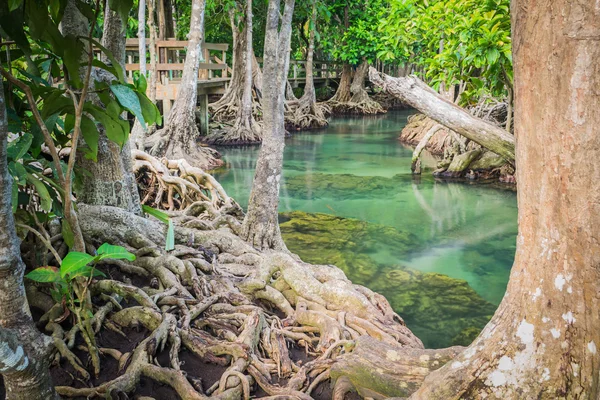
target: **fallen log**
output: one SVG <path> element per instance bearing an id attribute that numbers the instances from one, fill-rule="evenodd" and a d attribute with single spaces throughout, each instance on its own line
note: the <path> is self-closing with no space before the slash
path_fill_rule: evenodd
<path id="1" fill-rule="evenodd" d="M 463 109 L 448 101 L 434 91 L 418 78 L 413 76 L 395 78 L 381 73 L 371 67 L 369 71 L 369 78 L 373 84 L 380 87 L 386 92 L 398 98 L 405 103 L 413 107 L 432 119 L 489 150 L 501 156 L 514 166 L 515 154 L 515 137 L 503 129 L 473 116 Z"/>

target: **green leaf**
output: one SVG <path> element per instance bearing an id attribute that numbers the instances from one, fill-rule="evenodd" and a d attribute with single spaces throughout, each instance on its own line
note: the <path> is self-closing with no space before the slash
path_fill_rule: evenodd
<path id="1" fill-rule="evenodd" d="M 25 184 L 27 172 L 25 168 L 22 163 L 12 161 L 8 164 L 8 168 L 11 175 L 15 180 L 17 184 L 21 185 Z"/>
<path id="2" fill-rule="evenodd" d="M 91 39 L 92 44 L 101 50 L 106 56 L 110 61 L 114 69 L 117 74 L 116 77 L 119 82 L 124 83 L 126 82 L 124 72 L 120 65 L 119 61 L 115 58 L 112 52 L 103 46 L 97 40 Z M 85 40 L 90 40 L 88 37 L 80 37 L 80 39 Z"/>
<path id="3" fill-rule="evenodd" d="M 138 78 L 134 77 L 134 81 L 136 88 L 137 91 L 142 93 L 145 94 L 147 90 L 147 81 L 145 76 L 141 74 L 140 74 Z"/>
<path id="4" fill-rule="evenodd" d="M 158 210 L 146 205 L 142 205 L 142 210 L 146 213 L 156 218 L 160 221 L 167 224 L 170 219 L 169 215 L 165 213 L 162 211 Z"/>
<path id="5" fill-rule="evenodd" d="M 95 277 L 97 276 L 106 277 L 106 275 L 100 271 L 95 268 L 88 266 L 84 266 L 84 267 L 75 272 L 70 275 L 70 278 L 73 279 L 80 276 L 87 277 L 89 278 L 90 276 Z"/>
<path id="6" fill-rule="evenodd" d="M 138 120 L 144 129 L 146 129 L 146 123 L 143 114 L 139 99 L 135 91 L 128 86 L 119 84 L 117 85 L 111 85 L 110 88 L 113 93 L 121 105 L 132 113 Z"/>
<path id="7" fill-rule="evenodd" d="M 109 243 L 104 243 L 98 248 L 97 253 L 96 260 L 98 261 L 109 258 L 110 259 L 125 259 L 129 261 L 135 261 L 135 255 L 126 250 L 124 247 L 113 245 L 107 244 Z"/>
<path id="8" fill-rule="evenodd" d="M 23 1 L 24 0 L 8 0 L 9 12 L 11 12 L 19 8 Z"/>
<path id="9" fill-rule="evenodd" d="M 31 280 L 38 282 L 42 282 L 46 283 L 53 282 L 60 280 L 60 276 L 57 267 L 46 266 L 44 267 L 40 267 L 32 271 L 25 275 L 25 277 Z"/>
<path id="10" fill-rule="evenodd" d="M 175 248 L 174 237 L 174 226 L 173 222 L 170 218 L 168 222 L 168 227 L 167 231 L 166 240 L 165 250 L 167 251 L 171 251 Z"/>
<path id="11" fill-rule="evenodd" d="M 40 198 L 41 204 L 40 204 L 43 211 L 48 212 L 52 209 L 52 199 L 45 184 L 39 179 L 30 173 L 27 173 L 26 180 L 28 182 L 34 186 L 38 195 Z"/>
<path id="12" fill-rule="evenodd" d="M 72 248 L 74 244 L 74 235 L 72 230 L 69 224 L 66 219 L 63 219 L 61 225 L 61 232 L 63 239 L 69 248 Z"/>
<path id="13" fill-rule="evenodd" d="M 83 137 L 85 142 L 89 148 L 89 152 L 86 152 L 85 157 L 92 160 L 96 162 L 97 160 L 98 147 L 99 137 L 99 133 L 96 124 L 86 116 L 82 116 L 81 127 L 81 133 Z"/>
<path id="14" fill-rule="evenodd" d="M 109 0 L 108 5 L 110 9 L 118 13 L 124 23 L 128 20 L 128 16 L 129 12 L 133 5 L 133 0 Z"/>
<path id="15" fill-rule="evenodd" d="M 85 253 L 79 252 L 69 252 L 63 261 L 60 267 L 60 274 L 62 278 L 68 275 L 73 275 L 86 266 L 91 262 L 94 261 L 94 257 Z"/>
<path id="16" fill-rule="evenodd" d="M 142 108 L 142 112 L 146 123 L 150 125 L 155 123 L 159 125 L 162 124 L 162 118 L 160 113 L 158 109 L 154 103 L 144 94 L 138 92 L 137 94 L 140 104 Z"/>
<path id="17" fill-rule="evenodd" d="M 15 161 L 19 160 L 26 154 L 30 147 L 34 136 L 29 133 L 26 133 L 17 139 L 9 143 L 7 149 L 7 154 L 8 158 Z"/>
<path id="18" fill-rule="evenodd" d="M 110 140 L 122 146 L 128 138 L 129 130 L 129 126 L 127 121 L 124 121 L 117 117 L 115 118 L 99 107 L 88 104 L 83 108 L 88 112 L 101 124 L 104 126 L 106 134 Z"/>

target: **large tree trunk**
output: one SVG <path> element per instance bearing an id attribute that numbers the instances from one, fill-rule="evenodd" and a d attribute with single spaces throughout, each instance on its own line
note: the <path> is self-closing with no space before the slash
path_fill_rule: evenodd
<path id="1" fill-rule="evenodd" d="M 77 193 L 78 202 L 94 205 L 109 205 L 122 208 L 135 213 L 141 213 L 140 202 L 137 186 L 132 170 L 131 152 L 129 142 L 126 142 L 122 148 L 108 139 L 103 127 L 100 126 L 97 161 L 86 159 L 82 153 L 78 153 L 77 164 L 81 170 L 86 171 L 92 176 L 81 180 L 82 184 Z M 114 57 L 121 63 L 120 67 L 124 69 L 125 59 L 125 27 L 118 13 L 107 7 L 105 11 L 102 44 L 113 53 Z M 69 2 L 64 15 L 69 17 L 63 20 L 62 28 L 64 34 L 73 34 L 77 36 L 87 36 L 88 21 L 79 11 L 74 2 Z M 102 80 L 112 78 L 103 73 L 99 76 L 92 76 L 92 79 Z"/>
<path id="2" fill-rule="evenodd" d="M 395 78 L 382 74 L 371 68 L 369 75 L 371 81 L 392 95 L 415 108 L 430 118 L 495 153 L 503 157 L 509 162 L 514 164 L 515 158 L 515 142 L 514 137 L 503 129 L 473 116 L 466 111 L 440 96 L 419 79 L 414 76 Z"/>
<path id="3" fill-rule="evenodd" d="M 597 132 L 600 121 L 600 70 L 599 65 L 600 47 L 596 34 L 600 31 L 597 3 L 592 0 L 573 2 L 565 0 L 516 0 L 512 4 L 515 70 L 515 121 L 519 224 L 516 257 L 506 294 L 497 312 L 475 342 L 452 363 L 429 376 L 422 387 L 413 397 L 417 399 L 493 398 L 498 399 L 597 399 L 600 393 L 598 375 L 600 360 L 597 353 L 600 340 L 599 292 L 600 254 L 600 178 L 598 164 L 600 157 L 600 137 Z"/>
<path id="4" fill-rule="evenodd" d="M 314 82 L 313 67 L 317 12 L 315 0 L 312 4 L 311 24 L 309 24 L 310 33 L 308 40 L 308 45 L 306 63 L 306 78 L 303 96 L 298 100 L 292 116 L 288 117 L 287 123 L 298 129 L 307 129 L 323 127 L 327 125 L 327 121 L 325 117 L 325 111 L 322 105 L 317 104 Z"/>
<path id="5" fill-rule="evenodd" d="M 285 248 L 279 228 L 278 219 L 279 190 L 282 176 L 284 141 L 285 134 L 284 119 L 285 88 L 289 63 L 289 52 L 291 37 L 291 23 L 295 0 L 286 0 L 280 28 L 280 0 L 269 0 L 266 27 L 264 53 L 264 80 L 271 83 L 264 87 L 263 107 L 264 113 L 264 126 L 263 141 L 257 162 L 254 180 L 246 216 L 243 223 L 241 236 L 258 249 L 266 249 L 270 248 L 281 249 Z"/>
<path id="6" fill-rule="evenodd" d="M 252 42 L 252 0 L 247 0 L 246 4 L 244 28 L 241 32 L 235 25 L 235 19 L 231 17 L 232 28 L 234 35 L 234 56 L 240 56 L 234 63 L 234 76 L 226 94 L 220 101 L 215 104 L 215 116 L 219 119 L 233 112 L 235 116 L 232 126 L 224 128 L 216 132 L 207 139 L 208 143 L 227 144 L 244 144 L 257 143 L 262 140 L 262 127 L 254 117 L 253 90 L 253 82 L 255 57 Z"/>
<path id="7" fill-rule="evenodd" d="M 176 101 L 168 117 L 164 128 L 147 139 L 147 146 L 152 146 L 151 153 L 156 156 L 165 157 L 171 159 L 186 159 L 191 165 L 206 169 L 210 169 L 222 165 L 222 161 L 218 152 L 208 147 L 198 145 L 199 132 L 195 119 L 195 112 L 197 101 L 197 86 L 199 66 L 202 55 L 201 46 L 203 38 L 204 15 L 206 0 L 193 0 L 189 39 L 183 73 Z"/>
<path id="8" fill-rule="evenodd" d="M 350 88 L 352 81 L 353 72 L 352 68 L 350 64 L 344 63 L 342 73 L 341 75 L 339 85 L 333 97 L 328 102 L 334 102 L 345 103 L 350 101 L 351 95 Z"/>
<path id="9" fill-rule="evenodd" d="M 49 356 L 51 339 L 37 331 L 33 322 L 26 297 L 23 282 L 25 266 L 20 257 L 20 243 L 16 234 L 11 202 L 12 194 L 12 178 L 9 174 L 7 163 L 7 146 L 8 128 L 3 86 L 0 80 L 0 197 L 2 201 L 0 205 L 0 282 L 2 286 L 0 293 L 0 372 L 3 376 L 7 400 L 57 399 L 49 372 Z"/>

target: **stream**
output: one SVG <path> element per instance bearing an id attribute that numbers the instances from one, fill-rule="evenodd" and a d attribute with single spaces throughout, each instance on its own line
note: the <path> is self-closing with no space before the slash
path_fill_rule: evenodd
<path id="1" fill-rule="evenodd" d="M 517 211 L 516 192 L 489 184 L 437 180 L 430 174 L 436 163 L 431 155 L 423 153 L 423 176 L 412 178 L 410 170 L 412 149 L 396 140 L 411 111 L 392 111 L 382 116 L 335 118 L 324 130 L 297 133 L 286 140 L 280 207 L 283 236 L 290 248 L 308 262 L 331 263 L 340 266 L 354 283 L 364 285 L 386 296 L 394 308 L 429 348 L 468 343 L 488 321 L 504 294 L 515 252 L 517 228 Z M 248 202 L 259 146 L 219 148 L 227 165 L 214 174 L 227 192 L 245 208 Z"/>

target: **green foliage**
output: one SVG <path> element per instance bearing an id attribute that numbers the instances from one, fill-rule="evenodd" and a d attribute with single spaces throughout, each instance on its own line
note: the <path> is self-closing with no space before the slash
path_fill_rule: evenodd
<path id="1" fill-rule="evenodd" d="M 447 86 L 465 82 L 467 86 L 463 96 L 463 103 L 474 102 L 486 94 L 498 97 L 505 95 L 505 87 L 512 84 L 512 67 L 509 0 L 487 0 L 483 1 L 471 0 L 392 0 L 389 11 L 379 23 L 378 33 L 382 38 L 377 55 L 382 60 L 401 60 L 425 68 L 427 82 L 437 89 L 443 83 Z"/>
<path id="2" fill-rule="evenodd" d="M 40 267 L 28 273 L 25 277 L 31 280 L 42 283 L 52 283 L 53 287 L 52 294 L 57 301 L 63 300 L 72 306 L 74 312 L 74 304 L 76 300 L 76 294 L 75 285 L 78 278 L 84 278 L 79 283 L 78 292 L 82 293 L 86 290 L 94 277 L 102 277 L 105 275 L 100 271 L 96 270 L 95 265 L 100 261 L 107 259 L 123 259 L 131 261 L 135 260 L 135 255 L 129 252 L 123 247 L 105 243 L 98 248 L 96 256 L 93 256 L 86 253 L 72 251 L 68 253 L 62 261 L 60 268 L 48 266 Z M 78 303 L 81 304 L 85 299 L 79 296 Z"/>
<path id="3" fill-rule="evenodd" d="M 175 248 L 174 237 L 174 225 L 172 220 L 169 215 L 162 211 L 153 208 L 146 205 L 141 205 L 144 212 L 156 218 L 160 221 L 168 225 L 167 232 L 165 250 L 170 251 Z"/>
<path id="4" fill-rule="evenodd" d="M 32 105 L 19 85 L 12 85 L 12 93 L 6 95 L 10 135 L 8 151 L 9 169 L 14 181 L 13 190 L 13 210 L 21 209 L 43 211 L 51 218 L 62 217 L 64 198 L 72 194 L 65 192 L 56 165 L 41 152 L 43 142 L 48 142 L 32 111 L 37 109 L 56 149 L 69 146 L 78 121 L 82 139 L 78 148 L 86 158 L 96 161 L 100 134 L 104 131 L 109 139 L 122 146 L 129 137 L 131 124 L 123 115 L 127 110 L 143 124 L 161 123 L 160 113 L 156 107 L 145 95 L 147 84 L 143 77 L 132 84 L 128 83 L 118 61 L 110 51 L 101 45 L 97 37 L 77 37 L 62 34 L 59 28 L 67 2 L 63 0 L 32 0 L 27 2 L 15 1 L 0 4 L 0 34 L 12 38 L 18 47 L 10 49 L 8 58 L 4 47 L 0 53 L 0 65 L 5 74 L 9 74 L 30 89 L 33 99 Z M 81 70 L 86 69 L 88 64 L 87 51 L 91 44 L 99 50 L 110 60 L 110 66 L 97 59 L 92 59 L 92 67 L 107 71 L 114 77 L 112 82 L 90 82 L 89 90 L 95 92 L 102 102 L 102 106 L 92 103 L 92 97 L 84 98 L 84 113 L 78 117 L 76 108 L 83 85 Z M 94 5 L 82 0 L 77 0 L 76 5 L 91 21 L 90 27 L 101 33 L 101 27 L 97 26 L 97 16 L 103 14 Z M 129 13 L 132 1 L 112 1 L 122 15 Z M 85 172 L 76 169 L 73 174 L 76 180 Z M 22 214 L 21 222 L 34 224 Z"/>

